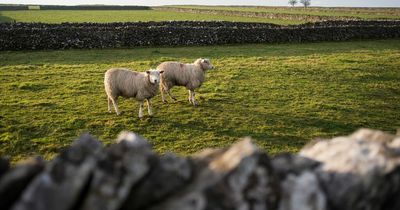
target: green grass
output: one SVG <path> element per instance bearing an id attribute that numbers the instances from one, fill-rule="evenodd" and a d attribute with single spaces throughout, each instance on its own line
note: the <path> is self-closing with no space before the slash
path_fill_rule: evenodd
<path id="1" fill-rule="evenodd" d="M 215 20 L 226 21 L 251 22 L 262 22 L 286 25 L 301 24 L 305 21 L 295 20 L 271 19 L 259 17 L 231 16 L 220 14 L 197 14 L 181 12 L 152 10 L 73 10 L 28 10 L 26 11 L 0 11 L 0 22 L 38 22 L 51 23 L 74 22 L 97 22 L 101 23 L 116 22 L 158 21 L 183 20 L 198 20 L 211 21 Z M 400 19 L 400 9 L 394 8 L 387 9 L 379 8 L 375 9 L 371 8 L 357 8 L 353 9 L 345 8 L 311 8 L 305 9 L 301 8 L 275 7 L 241 7 L 219 6 L 170 6 L 175 7 L 201 9 L 225 10 L 249 12 L 257 12 L 290 14 L 328 16 L 338 16 L 347 17 L 351 16 L 358 17 L 365 19 Z"/>
<path id="2" fill-rule="evenodd" d="M 197 14 L 168 11 L 146 10 L 70 10 L 51 10 L 35 11 L 28 10 L 24 11 L 0 11 L 0 22 L 11 22 L 15 20 L 17 22 L 36 22 L 51 23 L 74 22 L 96 22 L 100 23 L 115 22 L 160 21 L 185 20 L 216 21 L 214 20 L 225 21 L 252 22 L 263 22 L 286 25 L 303 23 L 302 21 L 269 19 L 265 18 L 258 18 L 234 16 L 219 15 Z"/>
<path id="3" fill-rule="evenodd" d="M 295 8 L 287 7 L 243 7 L 221 6 L 173 6 L 171 7 L 183 8 L 204 9 L 208 9 L 226 11 L 231 11 L 254 12 L 260 12 L 278 14 L 291 14 L 306 15 L 329 16 L 352 17 L 358 17 L 364 19 L 400 19 L 400 9 L 396 8 L 386 8 L 388 9 L 380 8 L 309 8 L 305 9 L 301 7 L 293 7 Z"/>
<path id="4" fill-rule="evenodd" d="M 385 130 L 393 133 L 400 125 L 400 40 L 335 42 L 299 44 L 264 44 L 228 46 L 86 50 L 12 52 L 0 52 L 0 146 L 0 155 L 12 156 L 14 161 L 37 154 L 50 158 L 62 148 L 68 145 L 81 133 L 89 132 L 109 145 L 121 130 L 131 130 L 148 138 L 158 152 L 172 151 L 181 154 L 191 154 L 208 147 L 225 147 L 243 136 L 251 136 L 260 147 L 274 154 L 280 152 L 295 152 L 314 137 L 329 137 L 347 134 L 361 127 L 366 127 Z M 153 99 L 155 118 L 137 119 L 138 105 L 134 100 L 120 99 L 121 116 L 107 113 L 107 103 L 103 85 L 103 74 L 110 67 L 126 67 L 142 71 L 155 67 L 162 61 L 175 60 L 190 62 L 199 57 L 210 57 L 217 68 L 207 73 L 207 80 L 197 93 L 200 107 L 192 107 L 187 101 L 187 91 L 181 87 L 171 89 L 180 101 L 163 105 L 159 95 Z"/>

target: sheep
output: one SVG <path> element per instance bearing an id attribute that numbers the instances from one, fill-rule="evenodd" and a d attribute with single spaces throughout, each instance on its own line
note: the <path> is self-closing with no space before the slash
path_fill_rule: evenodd
<path id="1" fill-rule="evenodd" d="M 106 71 L 104 80 L 105 90 L 107 95 L 108 103 L 108 112 L 111 113 L 111 104 L 113 104 L 117 115 L 120 115 L 120 112 L 118 108 L 118 103 L 117 101 L 119 96 L 127 98 L 132 98 L 136 99 L 139 103 L 139 118 L 143 118 L 143 108 L 144 100 L 148 101 L 147 102 L 148 108 L 148 114 L 152 117 L 153 113 L 151 106 L 150 99 L 154 97 L 157 93 L 159 88 L 160 76 L 163 72 L 163 71 L 156 70 L 152 69 L 145 72 L 138 72 L 132 71 L 128 69 L 122 68 L 113 68 Z"/>
<path id="2" fill-rule="evenodd" d="M 165 103 L 167 102 L 164 95 L 166 92 L 170 97 L 174 101 L 177 99 L 171 94 L 170 89 L 174 86 L 185 86 L 189 91 L 189 103 L 193 104 L 194 106 L 199 105 L 195 99 L 195 89 L 201 86 L 205 79 L 205 74 L 207 70 L 214 68 L 209 59 L 198 58 L 193 64 L 185 64 L 178 62 L 164 62 L 160 64 L 157 68 L 157 70 L 165 72 L 161 76 L 160 86 L 160 90 L 163 102 Z"/>

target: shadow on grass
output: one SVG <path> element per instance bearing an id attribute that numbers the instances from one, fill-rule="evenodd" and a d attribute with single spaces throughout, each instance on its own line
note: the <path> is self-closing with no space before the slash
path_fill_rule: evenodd
<path id="1" fill-rule="evenodd" d="M 265 149 L 269 152 L 274 154 L 285 151 L 288 152 L 302 148 L 306 144 L 313 139 L 318 137 L 325 138 L 331 138 L 334 136 L 346 135 L 358 129 L 363 126 L 357 122 L 348 122 L 336 120 L 324 119 L 316 117 L 300 116 L 295 116 L 287 114 L 274 114 L 262 112 L 253 112 L 246 117 L 248 118 L 242 118 L 242 110 L 232 110 L 233 116 L 217 116 L 217 118 L 212 117 L 201 119 L 195 119 L 194 122 L 184 122 L 181 120 L 171 119 L 167 122 L 161 119 L 154 119 L 154 123 L 159 124 L 168 124 L 170 130 L 178 129 L 184 133 L 191 133 L 194 135 L 202 135 L 206 132 L 212 133 L 214 137 L 220 140 L 229 139 L 234 141 L 244 137 L 251 137 L 260 148 Z M 203 105 L 202 109 L 210 109 L 218 112 L 220 107 L 211 105 Z M 320 136 L 314 136 L 317 130 Z M 216 120 L 223 123 L 214 123 Z M 177 139 L 178 143 L 181 139 Z"/>
<path id="2" fill-rule="evenodd" d="M 25 64 L 46 64 L 55 65 L 59 64 L 64 65 L 87 64 L 110 64 L 131 62 L 138 61 L 149 61 L 148 65 L 155 67 L 160 61 L 175 60 L 185 60 L 191 63 L 195 58 L 206 57 L 213 59 L 230 57 L 235 58 L 243 58 L 256 57 L 262 59 L 268 59 L 268 57 L 302 56 L 313 55 L 319 55 L 350 52 L 368 50 L 378 50 L 400 49 L 400 42 L 394 38 L 390 40 L 371 40 L 357 41 L 335 42 L 307 43 L 275 44 L 255 44 L 233 45 L 206 46 L 194 47 L 140 47 L 132 49 L 107 49 L 73 50 L 59 50 L 25 51 L 0 53 L 0 59 L 5 61 L 2 65 Z M 29 57 L 32 59 L 25 59 Z"/>
<path id="3" fill-rule="evenodd" d="M 15 22 L 15 20 L 9 17 L 5 16 L 0 12 L 0 23 L 4 23 L 5 22 L 10 23 L 11 22 Z"/>

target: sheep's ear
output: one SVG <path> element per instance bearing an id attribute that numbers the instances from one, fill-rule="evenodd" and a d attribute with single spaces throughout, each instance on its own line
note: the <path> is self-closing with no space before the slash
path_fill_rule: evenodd
<path id="1" fill-rule="evenodd" d="M 150 74 L 150 71 L 148 70 L 145 72 L 148 74 Z"/>
<path id="2" fill-rule="evenodd" d="M 160 74 L 164 73 L 164 70 L 163 70 L 159 72 Z"/>

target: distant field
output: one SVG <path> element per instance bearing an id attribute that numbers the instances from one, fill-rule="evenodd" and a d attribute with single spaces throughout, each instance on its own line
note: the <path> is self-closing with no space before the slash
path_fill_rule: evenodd
<path id="1" fill-rule="evenodd" d="M 301 7 L 293 7 L 295 8 L 287 7 L 243 7 L 221 6 L 170 6 L 176 8 L 183 8 L 202 9 L 221 10 L 251 12 L 260 12 L 278 14 L 289 14 L 308 15 L 329 16 L 352 17 L 358 17 L 364 19 L 400 19 L 400 8 L 337 8 L 313 8 L 313 7 L 305 9 Z"/>
<path id="2" fill-rule="evenodd" d="M 68 145 L 81 133 L 88 131 L 108 144 L 123 130 L 131 130 L 148 138 L 158 152 L 172 151 L 181 154 L 191 154 L 207 147 L 224 147 L 244 136 L 252 136 L 260 147 L 271 153 L 296 152 L 312 138 L 337 136 L 350 133 L 363 126 L 393 132 L 400 127 L 400 40 L 313 43 L 301 44 L 260 44 L 256 45 L 130 49 L 11 52 L 0 52 L 0 129 L 0 156 L 11 155 L 15 161 L 38 153 L 49 158 Z M 103 86 L 103 76 L 106 69 L 113 67 L 126 67 L 143 71 L 169 59 L 190 62 L 199 57 L 210 57 L 217 68 L 207 74 L 207 80 L 197 93 L 200 107 L 192 107 L 187 101 L 187 91 L 183 88 L 172 89 L 180 101 L 163 105 L 158 95 L 154 100 L 155 118 L 137 119 L 138 105 L 132 100 L 120 99 L 121 116 L 107 113 L 107 104 Z"/>
<path id="3" fill-rule="evenodd" d="M 0 11 L 0 22 L 38 22 L 51 23 L 74 22 L 98 22 L 102 23 L 115 22 L 159 21 L 182 20 L 201 20 L 210 21 L 214 20 L 227 21 L 250 22 L 261 22 L 285 25 L 301 24 L 310 20 L 308 19 L 288 18 L 278 14 L 287 15 L 306 15 L 327 17 L 336 17 L 370 19 L 400 19 L 400 8 L 331 8 L 313 7 L 305 9 L 301 7 L 262 7 L 206 6 L 170 6 L 165 8 L 179 8 L 194 9 L 202 11 L 206 10 L 221 11 L 221 14 L 207 14 L 192 12 L 157 10 L 161 7 L 154 7 L 153 10 L 32 10 L 10 11 Z M 249 17 L 250 15 L 240 12 L 255 12 L 269 14 L 274 14 L 279 15 L 276 17 Z M 234 11 L 240 13 L 229 15 L 222 13 L 225 11 Z"/>
<path id="4" fill-rule="evenodd" d="M 214 10 L 221 11 L 221 14 L 200 14 L 185 12 L 158 10 L 36 10 L 14 11 L 0 11 L 0 22 L 38 22 L 51 23 L 74 22 L 98 22 L 102 23 L 113 22 L 159 21 L 183 20 L 226 21 L 251 22 L 264 22 L 284 25 L 301 24 L 307 21 L 299 19 L 288 20 L 284 17 L 273 18 L 271 17 L 249 17 L 244 14 L 227 15 L 222 12 L 226 11 L 247 12 L 256 12 L 270 14 L 305 15 L 329 17 L 354 17 L 364 19 L 400 19 L 400 9 L 396 8 L 387 8 L 389 9 L 379 8 L 376 9 L 368 8 L 310 8 L 306 9 L 297 7 L 296 8 L 284 7 L 244 7 L 222 6 L 169 6 L 172 8 L 186 8 L 204 10 Z"/>
<path id="5" fill-rule="evenodd" d="M 27 10 L 25 11 L 0 11 L 0 22 L 10 22 L 14 21 L 21 22 L 38 22 L 51 23 L 74 22 L 97 22 L 101 23 L 114 22 L 126 22 L 149 21 L 159 21 L 182 20 L 201 20 L 210 21 L 214 20 L 227 21 L 250 22 L 262 22 L 286 25 L 303 23 L 303 21 L 291 20 L 268 19 L 256 17 L 244 17 L 236 16 L 216 15 L 200 14 L 184 13 L 169 11 L 143 10 L 55 10 L 31 11 Z"/>

